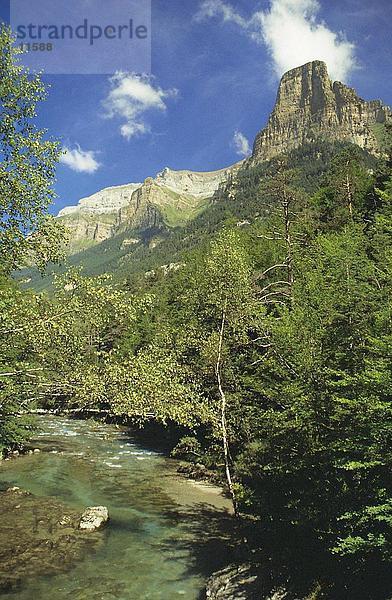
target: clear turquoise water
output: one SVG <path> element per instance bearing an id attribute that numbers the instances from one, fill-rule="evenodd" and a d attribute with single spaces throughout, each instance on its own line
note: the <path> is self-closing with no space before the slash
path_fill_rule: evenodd
<path id="1" fill-rule="evenodd" d="M 39 496 L 53 496 L 70 506 L 83 510 L 88 505 L 104 505 L 108 507 L 111 519 L 104 533 L 104 545 L 94 554 L 88 555 L 75 568 L 64 574 L 27 580 L 17 592 L 1 594 L 1 600 L 172 600 L 179 598 L 193 600 L 201 597 L 206 577 L 219 563 L 226 540 L 221 532 L 221 526 L 228 521 L 227 511 L 228 503 L 213 490 L 199 488 L 175 476 L 176 464 L 157 453 L 143 448 L 122 429 L 89 421 L 76 421 L 60 418 L 45 417 L 40 420 L 42 430 L 34 444 L 43 450 L 40 454 L 21 458 L 3 463 L 0 470 L 0 486 L 17 485 Z"/>

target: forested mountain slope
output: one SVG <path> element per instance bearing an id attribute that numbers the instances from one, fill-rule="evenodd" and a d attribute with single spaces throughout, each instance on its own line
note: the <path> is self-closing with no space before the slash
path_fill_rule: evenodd
<path id="1" fill-rule="evenodd" d="M 33 269 L 20 275 L 28 286 L 37 289 L 44 289 L 51 285 L 51 273 L 62 273 L 68 266 L 81 267 L 86 275 L 97 275 L 110 272 L 117 280 L 144 278 L 145 273 L 170 265 L 185 262 L 188 251 L 206 242 L 211 236 L 228 223 L 241 227 L 247 227 L 267 214 L 269 210 L 268 198 L 265 191 L 266 183 L 273 177 L 281 159 L 277 158 L 258 164 L 245 163 L 227 182 L 219 187 L 202 211 L 187 222 L 175 227 L 164 227 L 160 221 L 153 221 L 147 226 L 132 227 L 124 224 L 119 232 L 108 239 L 83 251 L 69 256 L 64 266 L 48 268 L 49 274 L 45 277 Z M 353 149 L 369 169 L 373 168 L 377 160 L 374 156 L 349 143 L 318 140 L 311 144 L 307 144 L 286 154 L 285 164 L 296 171 L 295 185 L 305 196 L 309 196 L 322 186 L 334 156 L 345 149 Z"/>

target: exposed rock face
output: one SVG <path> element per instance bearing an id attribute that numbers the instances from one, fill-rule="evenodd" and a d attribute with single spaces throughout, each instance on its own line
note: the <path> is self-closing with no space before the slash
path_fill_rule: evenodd
<path id="1" fill-rule="evenodd" d="M 166 168 L 154 178 L 147 178 L 142 186 L 135 191 L 129 204 L 121 209 L 121 225 L 135 229 L 159 229 L 166 225 L 170 227 L 182 226 L 197 215 L 208 203 L 208 199 L 211 198 L 220 185 L 227 179 L 228 169 L 209 173 L 200 173 L 188 171 L 174 171 Z"/>
<path id="2" fill-rule="evenodd" d="M 333 82 L 329 79 L 326 64 L 320 61 L 313 61 L 286 73 L 281 80 L 275 106 L 267 125 L 256 137 L 253 150 L 253 160 L 258 162 L 263 161 L 320 138 L 333 141 L 350 141 L 374 154 L 379 153 L 380 145 L 378 139 L 379 129 L 383 124 L 392 120 L 391 109 L 378 100 L 367 102 L 360 98 L 354 90 L 339 82 Z"/>
<path id="3" fill-rule="evenodd" d="M 264 570 L 261 565 L 255 564 L 246 563 L 242 564 L 233 564 L 214 573 L 207 582 L 206 589 L 206 600 L 310 600 L 316 596 L 311 592 L 299 595 L 293 590 L 287 589 L 285 585 L 274 585 L 272 582 L 273 577 L 267 566 Z"/>
<path id="4" fill-rule="evenodd" d="M 141 183 L 131 183 L 125 185 L 106 188 L 86 198 L 81 199 L 77 206 L 66 207 L 59 212 L 59 217 L 65 216 L 76 213 L 83 213 L 99 215 L 100 214 L 117 214 L 121 208 L 129 203 L 133 192 L 141 186 Z"/>
<path id="5" fill-rule="evenodd" d="M 131 200 L 133 192 L 141 186 L 140 182 L 136 184 L 132 183 L 126 185 L 106 188 L 89 197 L 81 199 L 77 206 L 66 207 L 59 212 L 58 216 L 67 227 L 70 233 L 69 253 L 73 253 L 100 242 L 113 236 L 120 222 L 121 216 L 121 209 L 128 204 Z"/>
<path id="6" fill-rule="evenodd" d="M 69 253 L 74 253 L 105 240 L 127 228 L 137 230 L 160 229 L 166 226 L 170 227 L 183 226 L 205 208 L 217 189 L 226 182 L 231 173 L 239 169 L 241 162 L 229 168 L 211 172 L 176 171 L 166 168 L 154 178 L 147 178 L 143 184 L 139 183 L 107 188 L 87 198 L 80 200 L 77 206 L 66 207 L 57 215 L 70 231 Z"/>
<path id="7" fill-rule="evenodd" d="M 145 229 L 160 228 L 163 224 L 163 220 L 158 208 L 162 201 L 161 195 L 163 198 L 163 204 L 165 199 L 165 195 L 161 193 L 159 187 L 155 185 L 153 178 L 147 178 L 143 185 L 134 193 L 129 204 L 122 209 L 120 220 L 123 225 L 134 229 L 147 230 Z"/>
<path id="8" fill-rule="evenodd" d="M 76 217 L 78 218 L 68 219 L 62 219 L 68 230 L 70 239 L 69 244 L 69 250 L 71 254 L 84 249 L 94 244 L 99 243 L 111 237 L 114 235 L 115 229 L 115 223 L 106 223 L 99 220 L 95 220 L 94 217 L 81 214 Z M 113 220 L 116 221 L 117 215 L 113 216 Z"/>
<path id="9" fill-rule="evenodd" d="M 213 574 L 207 583 L 206 590 L 206 598 L 209 600 L 259 600 L 266 597 L 261 595 L 261 587 L 260 582 L 254 569 L 251 565 L 246 564 L 242 565 L 231 565 Z"/>
<path id="10" fill-rule="evenodd" d="M 79 529 L 91 532 L 99 529 L 105 525 L 109 519 L 109 514 L 107 508 L 103 506 L 98 506 L 94 507 L 88 507 L 83 513 L 79 525 Z"/>
<path id="11" fill-rule="evenodd" d="M 156 181 L 157 185 L 168 188 L 178 194 L 189 194 L 195 197 L 203 198 L 212 196 L 218 188 L 220 184 L 225 182 L 230 174 L 236 166 L 211 172 L 193 172 L 188 170 L 176 171 L 166 168 L 156 176 Z"/>
<path id="12" fill-rule="evenodd" d="M 124 239 L 121 246 L 122 249 L 139 244 L 142 241 L 138 238 L 127 238 L 129 239 Z"/>

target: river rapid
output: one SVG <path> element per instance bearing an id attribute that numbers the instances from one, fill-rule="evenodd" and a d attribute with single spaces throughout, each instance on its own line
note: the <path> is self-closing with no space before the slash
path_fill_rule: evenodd
<path id="1" fill-rule="evenodd" d="M 126 429 L 90 421 L 73 420 L 59 417 L 46 416 L 39 418 L 40 431 L 34 441 L 34 447 L 42 449 L 40 453 L 2 462 L 0 469 L 0 489 L 18 486 L 41 498 L 53 497 L 68 507 L 82 512 L 88 506 L 104 505 L 109 508 L 110 522 L 102 534 L 103 540 L 96 550 L 86 553 L 70 570 L 59 574 L 24 578 L 15 590 L 0 593 L 0 600 L 173 600 L 180 598 L 195 600 L 202 597 L 206 579 L 214 569 L 224 564 L 226 552 L 231 543 L 230 536 L 231 521 L 229 501 L 216 488 L 200 485 L 180 478 L 176 473 L 177 464 L 159 453 L 141 446 Z"/>

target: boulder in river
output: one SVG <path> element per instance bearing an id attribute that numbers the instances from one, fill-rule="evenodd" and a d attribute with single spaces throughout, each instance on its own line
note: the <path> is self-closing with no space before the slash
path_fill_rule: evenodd
<path id="1" fill-rule="evenodd" d="M 106 524 L 109 519 L 108 509 L 104 506 L 98 506 L 94 507 L 88 507 L 83 513 L 80 520 L 79 528 L 86 531 L 94 531 L 100 528 Z"/>
<path id="2" fill-rule="evenodd" d="M 14 494 L 22 496 L 26 496 L 30 495 L 30 492 L 27 491 L 20 488 L 16 486 L 8 488 L 7 487 L 6 493 L 9 494 Z"/>

